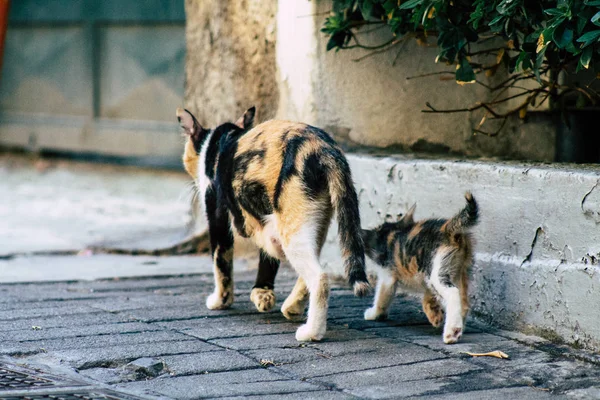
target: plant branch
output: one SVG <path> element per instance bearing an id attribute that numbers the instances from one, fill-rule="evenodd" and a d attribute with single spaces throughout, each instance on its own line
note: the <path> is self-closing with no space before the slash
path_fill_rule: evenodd
<path id="1" fill-rule="evenodd" d="M 427 73 L 419 75 L 407 77 L 404 79 L 408 80 L 426 77 L 437 75 L 443 75 L 448 74 L 453 75 L 456 73 L 449 71 L 439 71 L 437 72 Z"/>
<path id="2" fill-rule="evenodd" d="M 504 117 L 503 120 L 503 121 L 499 128 L 495 131 L 491 133 L 484 131 L 478 128 L 473 129 L 474 134 L 475 133 L 479 133 L 485 135 L 489 137 L 493 137 L 498 136 L 498 135 L 504 127 L 508 119 L 508 117 Z"/>
<path id="3" fill-rule="evenodd" d="M 358 62 L 375 55 L 383 53 L 388 51 L 393 47 L 398 44 L 402 42 L 402 39 L 398 39 L 388 43 L 382 48 L 378 50 L 375 50 L 367 54 L 356 59 L 351 60 L 354 62 Z"/>
<path id="4" fill-rule="evenodd" d="M 362 45 L 353 32 L 349 32 L 352 38 L 356 44 L 354 45 L 346 46 L 342 47 L 343 49 L 360 48 L 368 50 L 377 50 L 385 47 L 391 44 L 396 40 L 399 40 L 393 38 L 386 42 L 379 45 L 371 46 L 366 45 Z"/>

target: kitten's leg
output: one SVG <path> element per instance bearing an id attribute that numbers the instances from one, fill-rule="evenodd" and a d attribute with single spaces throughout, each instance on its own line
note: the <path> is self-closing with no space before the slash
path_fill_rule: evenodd
<path id="1" fill-rule="evenodd" d="M 380 268 L 382 269 L 378 269 L 377 284 L 373 306 L 365 311 L 364 316 L 364 320 L 383 320 L 387 318 L 389 307 L 395 295 L 397 286 L 397 280 L 390 271 Z"/>
<path id="2" fill-rule="evenodd" d="M 206 192 L 205 199 L 206 212 L 208 217 L 209 232 L 213 261 L 213 265 L 215 284 L 214 292 L 207 298 L 206 304 L 209 309 L 226 309 L 232 304 L 234 299 L 233 276 L 233 252 L 234 238 L 230 228 L 229 217 L 228 211 L 223 207 L 218 205 L 217 199 L 213 189 L 209 187 Z"/>
<path id="3" fill-rule="evenodd" d="M 462 311 L 462 315 L 464 321 L 467 315 L 470 308 L 470 303 L 468 295 L 468 291 L 469 279 L 468 275 L 467 268 L 463 268 L 461 272 L 461 280 L 459 284 L 459 288 L 461 299 Z"/>
<path id="4" fill-rule="evenodd" d="M 440 327 L 444 319 L 444 313 L 441 305 L 436 297 L 430 289 L 426 289 L 422 302 L 423 309 L 430 323 L 435 327 Z"/>
<path id="5" fill-rule="evenodd" d="M 286 299 L 281 307 L 281 311 L 285 318 L 289 320 L 297 320 L 302 318 L 309 295 L 308 289 L 305 282 L 301 276 L 299 276 L 293 289 L 289 296 Z"/>
<path id="6" fill-rule="evenodd" d="M 463 314 L 461 298 L 459 290 L 451 280 L 445 262 L 449 262 L 446 257 L 447 253 L 438 250 L 433 261 L 433 267 L 430 282 L 442 298 L 445 311 L 445 321 L 443 333 L 443 340 L 445 344 L 456 343 L 462 335 L 463 331 Z"/>
<path id="7" fill-rule="evenodd" d="M 250 298 L 259 312 L 267 312 L 271 310 L 275 304 L 276 300 L 274 289 L 274 284 L 279 265 L 279 260 L 271 257 L 261 249 L 256 281 L 251 293 Z"/>

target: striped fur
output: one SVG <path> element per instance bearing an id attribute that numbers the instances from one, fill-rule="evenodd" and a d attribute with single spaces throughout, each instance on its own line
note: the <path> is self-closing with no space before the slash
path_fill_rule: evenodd
<path id="1" fill-rule="evenodd" d="M 232 228 L 242 236 L 251 239 L 262 249 L 256 288 L 270 290 L 274 304 L 273 283 L 280 260 L 287 259 L 300 276 L 295 289 L 281 308 L 286 317 L 292 318 L 302 314 L 307 295 L 309 299 L 308 321 L 296 333 L 297 340 L 320 340 L 325 333 L 327 304 L 329 292 L 328 279 L 319 262 L 319 256 L 332 216 L 336 215 L 339 226 L 339 236 L 347 277 L 357 296 L 365 295 L 370 289 L 365 272 L 364 248 L 361 233 L 357 198 L 348 164 L 342 152 L 330 136 L 320 129 L 301 123 L 274 120 L 265 122 L 251 129 L 254 113 L 252 107 L 235 124 L 226 123 L 213 130 L 205 130 L 187 110 L 178 109 L 177 116 L 188 138 L 183 157 L 185 169 L 194 179 L 205 203 L 214 258 L 216 290 L 207 301 L 208 308 L 227 308 L 233 300 L 232 266 L 226 254 L 233 246 Z M 253 290 L 252 300 L 260 311 L 269 310 L 259 301 Z"/>

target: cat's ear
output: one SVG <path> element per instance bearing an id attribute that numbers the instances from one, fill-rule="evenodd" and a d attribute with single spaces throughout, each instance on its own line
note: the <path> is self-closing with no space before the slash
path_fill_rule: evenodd
<path id="1" fill-rule="evenodd" d="M 187 109 L 177 108 L 176 115 L 180 125 L 182 127 L 185 134 L 193 139 L 201 134 L 203 129 L 196 119 Z"/>
<path id="2" fill-rule="evenodd" d="M 250 108 L 235 122 L 237 126 L 245 130 L 247 130 L 251 128 L 253 124 L 256 110 L 254 106 Z"/>
<path id="3" fill-rule="evenodd" d="M 408 223 L 414 223 L 414 215 L 416 208 L 416 204 L 414 204 L 407 212 L 402 218 L 403 222 Z"/>

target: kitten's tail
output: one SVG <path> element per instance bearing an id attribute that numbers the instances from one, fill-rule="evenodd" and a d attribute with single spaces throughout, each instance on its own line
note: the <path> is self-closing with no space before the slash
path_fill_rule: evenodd
<path id="1" fill-rule="evenodd" d="M 365 250 L 363 240 L 361 233 L 360 218 L 357 194 L 354 188 L 349 167 L 345 159 L 336 159 L 337 168 L 328 172 L 329 190 L 333 207 L 336 213 L 338 224 L 338 233 L 344 261 L 346 275 L 354 290 L 356 296 L 362 297 L 368 294 L 371 288 L 368 282 L 365 270 Z"/>
<path id="2" fill-rule="evenodd" d="M 479 215 L 478 205 L 470 191 L 465 193 L 465 197 L 467 204 L 462 210 L 445 224 L 445 232 L 451 235 L 455 233 L 463 232 L 477 224 Z"/>

